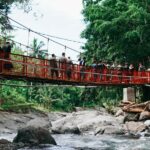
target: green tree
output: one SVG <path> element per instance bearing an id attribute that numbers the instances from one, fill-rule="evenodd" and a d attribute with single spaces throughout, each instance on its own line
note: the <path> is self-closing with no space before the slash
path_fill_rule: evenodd
<path id="1" fill-rule="evenodd" d="M 83 4 L 84 8 L 83 10 L 84 20 L 86 24 L 86 29 L 82 32 L 81 36 L 88 40 L 83 48 L 85 50 L 85 54 L 87 58 L 91 62 L 93 57 L 98 59 L 102 59 L 120 62 L 122 63 L 126 61 L 132 63 L 136 66 L 140 62 L 144 63 L 144 65 L 149 66 L 150 64 L 149 58 L 150 54 L 150 35 L 149 37 L 150 31 L 150 1 L 146 0 L 142 1 L 143 0 L 83 0 Z M 150 99 L 150 95 L 149 92 L 144 92 L 150 90 L 148 87 L 143 87 L 143 93 L 148 93 L 142 98 L 146 100 Z"/>
<path id="2" fill-rule="evenodd" d="M 6 16 L 8 15 L 11 11 L 11 7 L 14 6 L 18 7 L 19 8 L 21 7 L 25 12 L 29 12 L 31 10 L 32 6 L 30 2 L 33 0 L 0 0 L 0 22 L 1 26 L 0 27 L 1 31 L 6 32 L 7 30 L 11 30 L 13 29 L 9 21 L 9 20 Z M 4 14 L 3 16 L 2 13 Z M 4 15 L 5 15 L 6 15 L 5 17 Z"/>
<path id="3" fill-rule="evenodd" d="M 145 1 L 137 0 L 83 0 L 84 9 L 83 12 L 85 22 L 87 25 L 85 30 L 82 32 L 82 37 L 88 40 L 84 48 L 86 51 L 86 55 L 90 60 L 94 56 L 98 56 L 98 59 L 103 59 L 101 58 L 117 61 L 126 61 L 134 63 L 142 62 L 148 65 L 148 56 L 150 56 L 150 35 L 149 37 L 150 31 L 150 1 L 146 0 Z"/>
<path id="4" fill-rule="evenodd" d="M 61 110 L 70 111 L 74 110 L 75 107 L 83 106 L 82 104 L 81 95 L 83 90 L 79 88 L 75 87 L 53 87 L 55 88 L 51 88 L 52 92 L 51 94 L 52 102 L 52 106 L 54 109 Z"/>
<path id="5" fill-rule="evenodd" d="M 41 48 L 45 45 L 43 41 L 38 41 L 38 39 L 34 38 L 32 43 L 31 46 L 33 50 L 32 54 L 30 55 L 37 58 L 43 58 L 43 60 L 46 56 L 48 52 L 48 50 L 41 50 Z"/>

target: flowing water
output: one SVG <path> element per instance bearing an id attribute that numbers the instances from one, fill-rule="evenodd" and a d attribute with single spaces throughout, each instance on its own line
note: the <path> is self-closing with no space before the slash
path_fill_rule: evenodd
<path id="1" fill-rule="evenodd" d="M 22 150 L 62 150 L 150 150 L 150 138 L 148 138 L 142 137 L 138 139 L 131 139 L 119 136 L 114 136 L 102 135 L 98 136 L 86 135 L 83 136 L 79 135 L 64 134 L 60 135 L 53 135 L 53 136 L 56 141 L 58 145 L 56 146 L 47 145 L 46 147 L 34 148 L 29 148 L 19 149 Z M 11 134 L 13 135 L 1 135 L 0 138 L 4 138 L 10 140 L 12 140 L 15 135 L 16 134 Z"/>

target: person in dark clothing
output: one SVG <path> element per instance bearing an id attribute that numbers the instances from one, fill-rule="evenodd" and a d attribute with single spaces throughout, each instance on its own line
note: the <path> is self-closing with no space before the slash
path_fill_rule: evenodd
<path id="1" fill-rule="evenodd" d="M 55 76 L 57 79 L 58 77 L 58 67 L 56 58 L 55 54 L 52 54 L 52 58 L 51 56 L 50 61 L 51 74 L 51 78 L 53 78 Z"/>
<path id="2" fill-rule="evenodd" d="M 2 48 L 4 52 L 4 59 L 8 60 L 12 59 L 10 57 L 12 46 L 10 43 L 11 42 L 6 42 L 6 43 Z M 8 61 L 5 61 L 4 64 L 4 68 L 8 70 L 12 69 L 13 67 L 12 62 Z"/>
<path id="3" fill-rule="evenodd" d="M 85 74 L 86 76 L 85 72 L 86 58 L 84 56 L 83 59 L 81 59 L 79 63 L 80 67 L 80 79 L 81 81 L 85 79 Z"/>
<path id="4" fill-rule="evenodd" d="M 10 57 L 11 50 L 12 46 L 11 46 L 10 42 L 6 42 L 6 45 L 4 45 L 3 49 L 5 53 L 4 57 L 5 59 L 9 59 Z"/>
<path id="5" fill-rule="evenodd" d="M 79 61 L 79 65 L 84 66 L 86 65 L 86 58 L 84 56 L 83 59 L 79 58 L 78 61 Z"/>
<path id="6" fill-rule="evenodd" d="M 78 59 L 79 65 L 81 65 L 81 58 Z"/>
<path id="7" fill-rule="evenodd" d="M 138 70 L 140 72 L 145 71 L 146 70 L 144 65 L 141 63 L 139 63 Z"/>

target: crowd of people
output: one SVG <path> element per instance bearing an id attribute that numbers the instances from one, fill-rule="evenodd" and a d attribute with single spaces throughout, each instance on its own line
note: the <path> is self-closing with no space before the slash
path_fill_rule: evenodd
<path id="1" fill-rule="evenodd" d="M 126 80 L 131 80 L 134 73 L 136 71 L 138 72 L 138 76 L 142 76 L 144 75 L 143 72 L 146 71 L 146 67 L 140 62 L 138 65 L 138 69 L 136 66 L 135 68 L 133 64 L 128 64 L 127 62 L 123 64 L 119 63 L 111 63 L 104 61 L 98 61 L 98 62 L 94 60 L 92 64 L 91 65 L 87 65 L 85 56 L 81 59 L 80 57 L 78 60 L 78 67 L 74 64 L 70 58 L 69 56 L 68 59 L 65 55 L 65 53 L 62 53 L 61 59 L 57 60 L 55 54 L 52 54 L 52 56 L 50 60 L 51 76 L 52 78 L 56 77 L 56 78 L 60 77 L 64 78 L 67 77 L 67 79 L 71 79 L 73 74 L 78 74 L 79 76 L 77 77 L 81 80 L 92 78 L 92 81 L 113 80 L 113 78 L 119 78 L 117 79 L 121 82 L 123 77 L 125 77 L 128 79 Z"/>
<path id="2" fill-rule="evenodd" d="M 117 76 L 120 82 L 121 80 L 122 82 L 122 78 L 123 76 L 127 78 L 127 77 L 131 77 L 130 78 L 131 81 L 133 74 L 134 76 L 134 72 L 138 72 L 138 74 L 136 74 L 140 76 L 144 75 L 143 72 L 147 70 L 146 69 L 144 65 L 140 62 L 138 65 L 138 68 L 133 65 L 132 63 L 130 64 L 129 65 L 126 61 L 124 64 L 118 63 L 113 63 L 115 62 L 110 63 L 105 61 L 99 61 L 98 63 L 95 61 L 93 61 L 92 65 L 91 65 L 93 69 L 93 72 L 96 73 L 100 73 L 100 79 L 102 80 L 103 75 L 105 75 L 107 81 L 108 80 L 112 80 L 112 78 Z M 98 79 L 97 78 L 97 74 L 94 75 L 94 80 Z"/>
<path id="3" fill-rule="evenodd" d="M 70 80 L 72 75 L 73 63 L 70 57 L 67 58 L 65 55 L 65 53 L 62 53 L 62 55 L 59 60 L 57 60 L 55 54 L 52 54 L 52 56 L 49 61 L 50 69 L 51 78 L 57 77 L 55 78 L 59 78 L 58 77 L 64 78 L 66 75 L 69 80 Z"/>

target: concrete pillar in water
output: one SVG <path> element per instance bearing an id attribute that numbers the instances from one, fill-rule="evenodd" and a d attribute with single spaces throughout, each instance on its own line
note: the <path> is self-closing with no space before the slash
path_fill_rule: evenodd
<path id="1" fill-rule="evenodd" d="M 123 102 L 128 102 L 126 101 L 135 102 L 135 89 L 131 87 L 127 87 L 129 88 L 123 88 Z"/>

